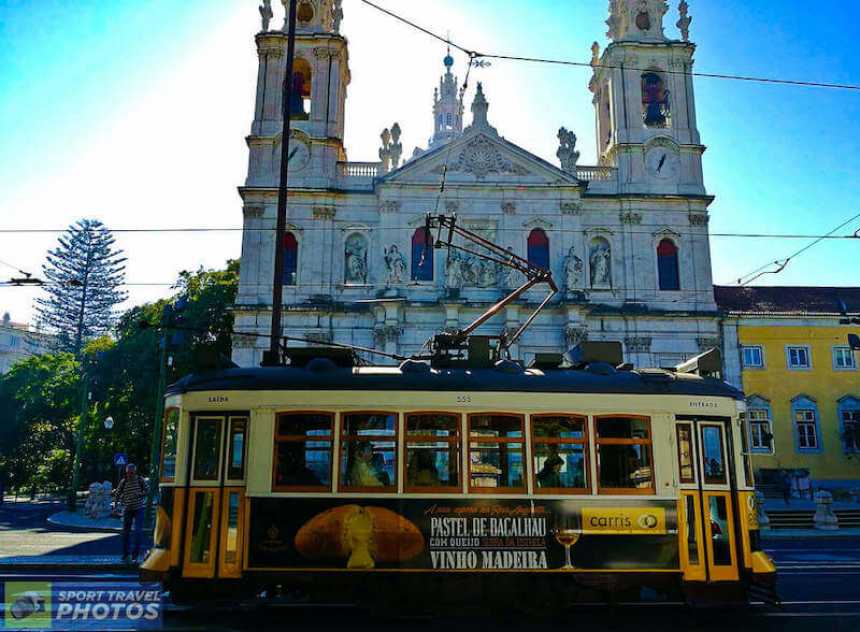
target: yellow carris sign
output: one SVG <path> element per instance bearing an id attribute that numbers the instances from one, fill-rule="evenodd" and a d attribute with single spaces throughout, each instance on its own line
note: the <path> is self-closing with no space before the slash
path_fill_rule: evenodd
<path id="1" fill-rule="evenodd" d="M 666 524 L 665 509 L 658 507 L 610 507 L 604 508 L 582 507 L 582 532 L 597 534 L 666 534 Z"/>

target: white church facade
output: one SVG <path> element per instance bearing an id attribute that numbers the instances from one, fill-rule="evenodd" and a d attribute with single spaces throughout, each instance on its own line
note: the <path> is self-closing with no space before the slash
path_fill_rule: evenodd
<path id="1" fill-rule="evenodd" d="M 708 231 L 708 208 L 713 199 L 704 187 L 691 67 L 696 46 L 688 41 L 687 3 L 681 2 L 678 39 L 666 36 L 663 22 L 668 6 L 664 0 L 610 0 L 608 47 L 592 46 L 593 75 L 588 85 L 594 104 L 598 154 L 595 166 L 579 165 L 575 134 L 561 127 L 555 165 L 504 139 L 505 122 L 492 117 L 492 86 L 479 84 L 469 105 L 453 71 L 453 59 L 446 57 L 433 111 L 434 134 L 428 147 L 404 161 L 398 125 L 383 132 L 378 162 L 349 162 L 343 140 L 350 79 L 348 42 L 339 32 L 343 13 L 338 0 L 298 0 L 298 31 L 293 71 L 287 232 L 279 246 L 284 249 L 284 335 L 355 344 L 406 356 L 417 352 L 435 332 L 463 327 L 518 284 L 517 274 L 470 255 L 431 247 L 434 236 L 425 232 L 425 214 L 457 214 L 458 223 L 551 271 L 561 290 L 512 349 L 513 356 L 528 363 L 536 353 L 563 351 L 583 339 L 623 341 L 626 360 L 640 366 L 668 366 L 719 344 L 719 322 L 713 293 Z M 244 217 L 240 286 L 235 306 L 237 331 L 267 335 L 270 327 L 276 213 L 280 164 L 282 94 L 287 42 L 285 31 L 268 29 L 271 12 L 264 12 L 264 30 L 256 36 L 259 70 L 247 182 L 240 188 Z M 480 328 L 479 333 L 494 334 L 518 328 L 547 293 L 536 287 Z M 263 336 L 235 336 L 233 360 L 242 366 L 258 365 L 269 341 Z"/>

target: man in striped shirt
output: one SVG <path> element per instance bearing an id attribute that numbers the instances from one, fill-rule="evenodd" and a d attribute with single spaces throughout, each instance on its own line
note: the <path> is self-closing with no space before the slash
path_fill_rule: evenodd
<path id="1" fill-rule="evenodd" d="M 129 563 L 130 537 L 132 528 L 134 524 L 134 544 L 131 559 L 132 563 L 137 563 L 141 545 L 144 510 L 148 493 L 147 485 L 143 478 L 137 475 L 136 466 L 130 462 L 126 468 L 126 476 L 120 482 L 115 491 L 115 500 L 123 506 L 123 524 L 122 533 L 123 563 Z"/>

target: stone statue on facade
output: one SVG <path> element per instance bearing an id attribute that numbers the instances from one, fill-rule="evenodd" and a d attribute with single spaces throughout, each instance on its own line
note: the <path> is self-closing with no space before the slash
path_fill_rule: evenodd
<path id="1" fill-rule="evenodd" d="M 382 172 L 386 173 L 399 167 L 402 154 L 402 143 L 400 143 L 401 129 L 396 121 L 390 129 L 386 128 L 383 130 L 380 136 L 382 144 L 378 151 L 379 158 L 382 164 Z"/>
<path id="2" fill-rule="evenodd" d="M 575 291 L 580 287 L 581 279 L 583 268 L 583 260 L 577 256 L 575 252 L 575 248 L 571 246 L 564 260 L 565 272 L 565 286 L 568 293 Z"/>
<path id="3" fill-rule="evenodd" d="M 263 0 L 263 4 L 259 6 L 259 11 L 261 16 L 262 24 L 262 32 L 268 32 L 271 20 L 273 17 L 273 11 L 271 5 L 271 0 Z"/>
<path id="4" fill-rule="evenodd" d="M 392 244 L 390 248 L 384 250 L 384 258 L 387 274 L 386 281 L 386 285 L 390 287 L 391 285 L 401 284 L 404 280 L 406 272 L 406 262 L 404 256 L 399 250 L 396 244 Z"/>
<path id="5" fill-rule="evenodd" d="M 332 28 L 335 33 L 339 33 L 342 20 L 344 16 L 342 8 L 342 0 L 336 0 L 332 6 Z"/>
<path id="6" fill-rule="evenodd" d="M 500 289 L 513 289 L 516 285 L 518 271 L 511 265 L 499 266 L 499 270 L 497 274 L 497 284 Z M 510 246 L 505 249 L 510 253 L 507 260 L 510 265 L 514 261 L 513 250 Z"/>
<path id="7" fill-rule="evenodd" d="M 557 157 L 559 158 L 562 170 L 575 174 L 576 170 L 576 164 L 579 158 L 580 154 L 575 148 L 577 140 L 575 133 L 568 131 L 565 127 L 561 127 L 558 132 L 558 137 L 560 146 L 557 151 Z"/>
<path id="8" fill-rule="evenodd" d="M 591 288 L 611 288 L 612 284 L 611 273 L 611 251 L 608 243 L 603 239 L 594 239 L 592 243 L 589 255 L 590 279 Z"/>
<path id="9" fill-rule="evenodd" d="M 681 0 L 678 8 L 680 17 L 676 25 L 679 29 L 681 33 L 683 42 L 689 41 L 689 27 L 693 19 L 688 14 L 688 4 L 685 0 Z"/>
<path id="10" fill-rule="evenodd" d="M 450 251 L 446 263 L 446 270 L 445 283 L 447 288 L 452 289 L 460 289 L 463 284 L 463 278 L 462 261 L 460 255 L 455 251 Z"/>
<path id="11" fill-rule="evenodd" d="M 365 239 L 361 235 L 355 234 L 348 238 L 345 247 L 345 280 L 347 284 L 354 284 L 365 285 L 367 282 L 367 251 Z"/>

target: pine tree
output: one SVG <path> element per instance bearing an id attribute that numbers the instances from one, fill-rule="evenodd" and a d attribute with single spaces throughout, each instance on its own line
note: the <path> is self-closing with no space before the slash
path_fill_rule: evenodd
<path id="1" fill-rule="evenodd" d="M 54 334 L 58 350 L 71 352 L 78 358 L 86 341 L 109 332 L 116 320 L 115 307 L 128 296 L 121 288 L 125 278 L 125 258 L 122 251 L 114 248 L 115 238 L 99 220 L 83 219 L 70 226 L 66 233 L 59 237 L 59 247 L 49 251 L 43 270 L 46 296 L 36 300 L 37 323 L 44 332 Z"/>

